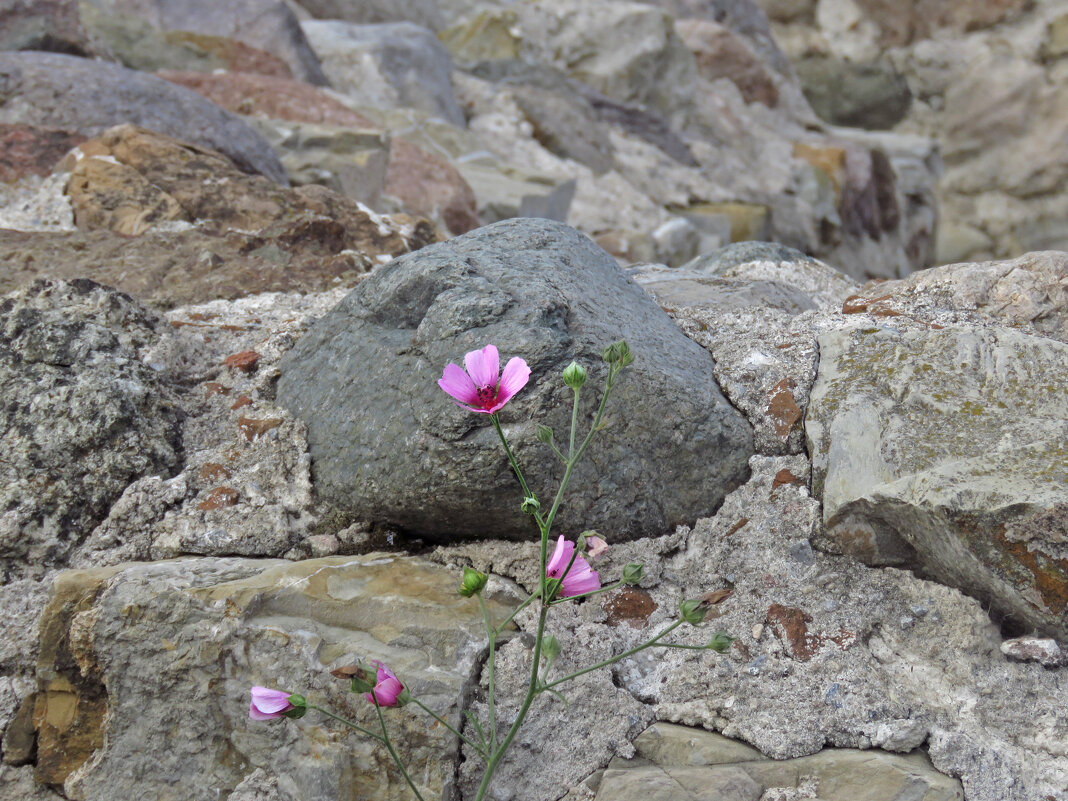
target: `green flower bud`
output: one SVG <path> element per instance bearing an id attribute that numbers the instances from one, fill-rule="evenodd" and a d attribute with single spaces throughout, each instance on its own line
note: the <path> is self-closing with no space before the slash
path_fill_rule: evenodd
<path id="1" fill-rule="evenodd" d="M 634 357 L 628 345 L 625 341 L 620 341 L 605 348 L 602 352 L 602 357 L 605 362 L 609 364 L 616 364 L 621 368 L 627 366 L 634 362 Z"/>
<path id="2" fill-rule="evenodd" d="M 585 383 L 587 379 L 587 370 L 576 362 L 572 361 L 563 371 L 563 379 L 565 384 L 574 390 L 580 389 Z"/>
<path id="3" fill-rule="evenodd" d="M 717 632 L 712 638 L 706 647 L 719 653 L 724 653 L 729 649 L 731 645 L 737 638 L 722 632 Z"/>
<path id="4" fill-rule="evenodd" d="M 553 430 L 549 427 L 544 425 L 540 425 L 537 430 L 536 437 L 540 442 L 547 444 L 553 440 L 554 434 Z"/>
<path id="5" fill-rule="evenodd" d="M 635 585 L 639 583 L 643 576 L 643 565 L 639 563 L 627 564 L 623 569 L 621 580 L 625 583 Z"/>
<path id="6" fill-rule="evenodd" d="M 553 634 L 542 642 L 542 654 L 545 659 L 550 662 L 556 659 L 561 652 L 562 648 L 558 640 Z"/>
<path id="7" fill-rule="evenodd" d="M 680 616 L 686 622 L 694 626 L 698 625 L 704 621 L 708 608 L 704 601 L 697 599 L 691 599 L 680 602 Z"/>
<path id="8" fill-rule="evenodd" d="M 479 593 L 486 585 L 488 581 L 488 575 L 469 567 L 464 567 L 462 579 L 458 587 L 458 592 L 462 597 L 469 598 Z"/>
<path id="9" fill-rule="evenodd" d="M 395 706 L 399 708 L 404 706 L 411 702 L 412 697 L 406 686 L 399 695 L 396 700 Z"/>
<path id="10" fill-rule="evenodd" d="M 286 711 L 282 713 L 286 718 L 297 719 L 302 718 L 307 713 L 308 709 L 304 705 L 299 705 L 292 709 Z M 291 695 L 291 702 L 293 697 Z"/>
<path id="11" fill-rule="evenodd" d="M 295 707 L 301 708 L 306 707 L 307 703 L 305 698 L 301 695 L 297 694 L 291 694 L 287 701 Z"/>
<path id="12" fill-rule="evenodd" d="M 526 497 L 521 504 L 521 510 L 526 514 L 530 514 L 532 515 L 539 511 L 541 507 L 540 503 L 535 497 Z"/>

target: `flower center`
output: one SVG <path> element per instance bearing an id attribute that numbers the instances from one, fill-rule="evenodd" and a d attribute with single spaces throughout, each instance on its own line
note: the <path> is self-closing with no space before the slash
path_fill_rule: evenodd
<path id="1" fill-rule="evenodd" d="M 477 388 L 477 393 L 480 403 L 484 406 L 490 406 L 496 398 L 497 392 L 495 386 L 486 386 Z"/>

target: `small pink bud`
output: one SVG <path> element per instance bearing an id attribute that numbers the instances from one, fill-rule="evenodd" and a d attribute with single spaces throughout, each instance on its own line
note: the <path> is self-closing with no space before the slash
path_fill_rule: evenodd
<path id="1" fill-rule="evenodd" d="M 249 715 L 252 720 L 265 720 L 283 717 L 286 712 L 296 708 L 289 700 L 292 694 L 286 691 L 276 690 L 255 685 L 251 690 L 251 701 Z"/>
<path id="2" fill-rule="evenodd" d="M 590 558 L 597 559 L 605 554 L 609 547 L 608 543 L 602 538 L 598 536 L 588 536 L 586 539 L 587 552 Z"/>

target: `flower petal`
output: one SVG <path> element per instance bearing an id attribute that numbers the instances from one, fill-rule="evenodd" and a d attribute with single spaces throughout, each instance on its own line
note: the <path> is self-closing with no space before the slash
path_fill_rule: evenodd
<path id="1" fill-rule="evenodd" d="M 291 707 L 289 700 L 291 693 L 283 691 L 258 686 L 251 688 L 252 703 L 261 713 L 279 713 Z"/>
<path id="2" fill-rule="evenodd" d="M 250 705 L 249 716 L 251 719 L 259 721 L 274 719 L 282 717 L 281 712 L 269 713 L 262 712 L 256 707 L 255 700 Z"/>
<path id="3" fill-rule="evenodd" d="M 512 398 L 515 394 L 527 384 L 531 371 L 525 360 L 519 357 L 513 357 L 508 361 L 501 376 L 500 385 L 496 401 L 502 405 Z"/>
<path id="4" fill-rule="evenodd" d="M 456 400 L 466 404 L 479 404 L 477 388 L 471 378 L 456 364 L 450 363 L 444 369 L 442 378 L 437 382 L 440 388 Z"/>
<path id="5" fill-rule="evenodd" d="M 551 578 L 559 578 L 570 562 L 572 553 L 574 552 L 574 544 L 566 540 L 564 535 L 560 535 L 553 553 L 546 566 L 546 575 Z"/>
<path id="6" fill-rule="evenodd" d="M 609 547 L 607 543 L 603 538 L 596 536 L 590 536 L 586 538 L 586 547 L 590 558 L 597 559 L 605 553 L 606 553 Z"/>
<path id="7" fill-rule="evenodd" d="M 496 389 L 500 374 L 499 355 L 497 348 L 491 344 L 480 350 L 468 352 L 465 357 L 465 366 L 467 371 L 477 388 L 488 387 Z"/>
<path id="8" fill-rule="evenodd" d="M 390 707 L 397 705 L 397 701 L 404 688 L 402 683 L 396 678 L 392 677 L 387 679 L 379 684 L 373 691 L 378 699 L 379 705 Z"/>
<path id="9" fill-rule="evenodd" d="M 593 570 L 583 557 L 578 556 L 567 575 L 564 577 L 561 588 L 561 596 L 568 597 L 578 595 L 600 589 L 599 574 Z"/>

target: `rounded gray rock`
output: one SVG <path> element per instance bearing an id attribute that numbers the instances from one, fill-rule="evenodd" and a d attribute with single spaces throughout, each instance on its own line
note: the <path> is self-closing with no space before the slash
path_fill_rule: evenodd
<path id="1" fill-rule="evenodd" d="M 286 172 L 268 142 L 238 117 L 220 108 L 197 93 L 151 75 L 104 62 L 51 53 L 17 52 L 0 54 L 0 123 L 17 123 L 66 129 L 92 137 L 117 124 L 130 123 L 221 152 L 246 172 L 257 172 L 287 186 Z"/>
<path id="2" fill-rule="evenodd" d="M 623 373 L 607 406 L 608 427 L 596 436 L 574 477 L 559 519 L 563 532 L 596 527 L 611 541 L 660 534 L 676 524 L 709 514 L 748 473 L 747 460 L 753 449 L 751 428 L 723 397 L 714 379 L 712 356 L 685 336 L 641 288 L 623 275 L 610 256 L 575 229 L 548 220 L 522 218 L 504 221 L 399 258 L 373 274 L 314 326 L 281 363 L 277 398 L 307 423 L 316 489 L 325 500 L 362 518 L 382 521 L 427 538 L 534 537 L 537 528 L 519 512 L 520 490 L 488 418 L 458 408 L 435 384 L 447 362 L 461 363 L 466 352 L 494 343 L 503 360 L 520 355 L 533 370 L 529 384 L 501 411 L 502 423 L 532 488 L 548 505 L 562 471 L 561 462 L 535 436 L 538 424 L 548 424 L 566 448 L 572 399 L 559 374 L 575 358 L 591 373 L 581 400 L 582 434 L 592 418 L 607 369 L 599 356 L 604 346 L 625 338 L 637 361 Z"/>

